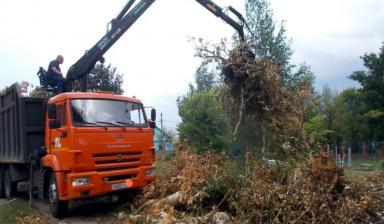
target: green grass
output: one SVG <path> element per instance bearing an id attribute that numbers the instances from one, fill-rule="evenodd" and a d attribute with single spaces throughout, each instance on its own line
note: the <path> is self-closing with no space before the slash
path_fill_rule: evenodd
<path id="1" fill-rule="evenodd" d="M 165 172 L 163 165 L 164 167 L 164 163 L 168 162 L 166 161 L 156 161 L 154 164 L 156 168 L 156 173 L 164 173 L 164 170 Z"/>
<path id="2" fill-rule="evenodd" d="M 356 159 L 352 159 L 352 166 L 351 168 L 347 168 L 348 166 L 348 161 L 346 158 L 344 165 L 344 172 L 347 177 L 353 179 L 357 176 L 363 176 L 365 177 L 378 171 L 382 171 L 381 164 L 383 161 L 384 163 L 384 159 L 378 160 L 378 163 L 375 157 L 372 160 L 367 158 L 366 160 L 362 159 L 363 160 Z M 369 164 L 373 166 L 373 171 L 365 171 L 357 170 L 356 168 L 360 169 L 360 164 Z"/>
<path id="3" fill-rule="evenodd" d="M 29 201 L 25 199 L 18 199 L 16 200 L 11 202 L 7 204 L 4 204 L 0 205 L 0 223 L 14 223 L 14 217 L 17 216 L 21 218 L 36 213 L 34 209 L 29 206 Z"/>

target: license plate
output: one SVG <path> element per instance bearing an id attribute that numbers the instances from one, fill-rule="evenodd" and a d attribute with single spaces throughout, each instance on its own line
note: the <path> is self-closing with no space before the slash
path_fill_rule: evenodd
<path id="1" fill-rule="evenodd" d="M 113 184 L 112 186 L 112 190 L 115 190 L 124 188 L 128 188 L 128 186 L 124 183 L 120 183 L 118 184 Z"/>

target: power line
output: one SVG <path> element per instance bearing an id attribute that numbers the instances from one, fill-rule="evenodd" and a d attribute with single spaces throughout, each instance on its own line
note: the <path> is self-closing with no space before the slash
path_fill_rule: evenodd
<path id="1" fill-rule="evenodd" d="M 167 122 L 176 123 L 181 123 L 183 122 L 175 121 L 171 121 L 163 120 L 163 122 Z"/>

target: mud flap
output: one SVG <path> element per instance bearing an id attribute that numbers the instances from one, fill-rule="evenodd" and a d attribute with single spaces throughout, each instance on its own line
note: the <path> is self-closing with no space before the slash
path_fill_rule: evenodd
<path id="1" fill-rule="evenodd" d="M 43 173 L 39 172 L 38 183 L 39 194 L 37 195 L 39 195 L 39 199 L 41 199 L 48 198 L 46 197 L 47 193 L 46 195 L 45 184 L 46 186 L 45 181 L 45 172 Z"/>

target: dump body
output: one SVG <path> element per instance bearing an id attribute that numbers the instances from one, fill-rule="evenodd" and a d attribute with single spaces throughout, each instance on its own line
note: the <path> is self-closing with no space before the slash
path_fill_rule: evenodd
<path id="1" fill-rule="evenodd" d="M 45 111 L 46 99 L 25 97 L 22 97 L 19 85 L 16 83 L 7 89 L 5 95 L 0 97 L 0 163 L 11 163 L 13 164 L 28 163 L 28 156 L 34 153 L 35 150 L 45 145 Z"/>

